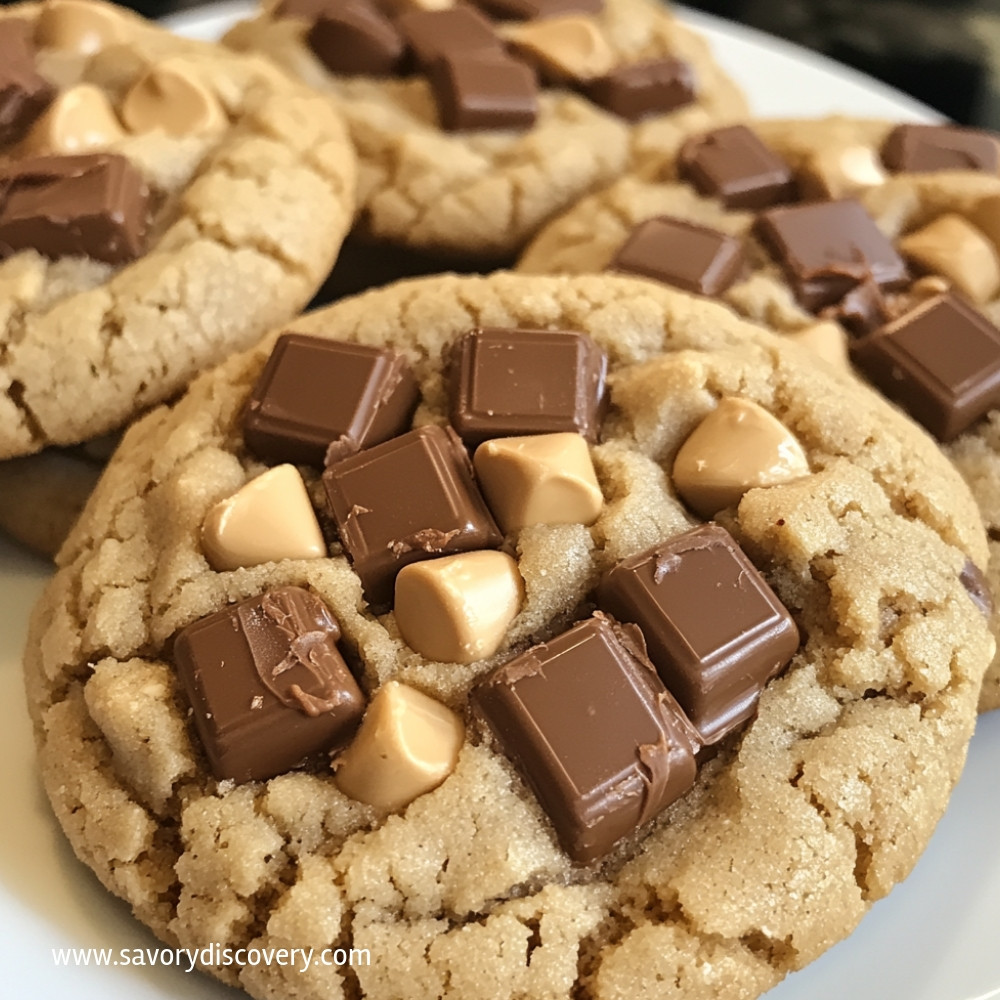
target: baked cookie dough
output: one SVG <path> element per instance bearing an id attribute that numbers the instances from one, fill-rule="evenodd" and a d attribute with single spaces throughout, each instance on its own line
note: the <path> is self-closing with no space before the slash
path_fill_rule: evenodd
<path id="1" fill-rule="evenodd" d="M 0 12 L 0 123 L 0 459 L 32 454 L 52 445 L 74 445 L 114 430 L 151 406 L 178 393 L 196 373 L 256 341 L 265 330 L 300 311 L 329 272 L 353 213 L 357 165 L 343 124 L 328 102 L 282 74 L 263 58 L 239 55 L 219 46 L 180 39 L 122 9 L 89 0 L 48 0 L 44 3 L 6 6 Z"/>
<path id="2" fill-rule="evenodd" d="M 518 268 L 525 273 L 585 273 L 632 266 L 616 257 L 643 223 L 649 224 L 647 239 L 655 238 L 658 216 L 695 224 L 707 247 L 705 260 L 675 258 L 658 276 L 722 300 L 743 315 L 811 346 L 836 366 L 848 366 L 848 347 L 858 360 L 865 335 L 924 303 L 927 310 L 944 293 L 956 295 L 973 310 L 962 309 L 973 338 L 965 349 L 980 353 L 967 372 L 946 376 L 958 380 L 968 377 L 968 385 L 936 386 L 932 383 L 921 398 L 910 398 L 908 409 L 936 435 L 973 490 L 990 537 L 993 554 L 987 572 L 991 594 L 1000 596 L 1000 437 L 996 370 L 1000 364 L 1000 336 L 991 325 L 1000 322 L 1000 187 L 997 138 L 987 133 L 951 127 L 897 126 L 888 122 L 832 118 L 818 121 L 753 121 L 749 131 L 787 168 L 782 182 L 792 187 L 781 196 L 777 183 L 758 162 L 757 195 L 770 183 L 771 203 L 788 203 L 798 191 L 805 200 L 857 199 L 856 220 L 874 243 L 857 251 L 880 267 L 898 270 L 898 274 L 883 273 L 884 295 L 854 276 L 832 299 L 813 303 L 800 275 L 786 263 L 777 241 L 755 226 L 759 211 L 767 213 L 768 201 L 740 206 L 740 182 L 728 179 L 729 190 L 714 189 L 676 158 L 646 159 L 639 173 L 585 198 L 542 230 L 523 255 Z M 983 710 L 1000 707 L 1000 659 L 988 671 L 980 703 Z M 899 398 L 883 360 L 859 364 L 890 397 Z M 958 432 L 942 413 L 971 406 L 980 414 Z M 753 156 L 745 135 L 729 136 L 730 163 Z M 813 248 L 837 223 L 815 217 Z M 950 346 L 930 364 L 942 364 L 959 349 L 951 332 L 941 336 Z M 977 332 L 972 321 L 978 313 L 991 327 Z M 1000 636 L 1000 613 L 993 612 L 993 632 Z"/>
<path id="3" fill-rule="evenodd" d="M 982 674 L 994 651 L 976 582 L 988 551 L 982 525 L 963 481 L 930 438 L 876 395 L 716 304 L 626 277 L 493 276 L 408 281 L 296 319 L 274 353 L 277 333 L 194 382 L 180 402 L 154 411 L 130 428 L 59 557 L 60 567 L 34 613 L 24 666 L 42 776 L 56 814 L 79 857 L 163 939 L 178 947 L 366 949 L 371 964 L 205 968 L 258 997 L 685 997 L 755 997 L 853 930 L 869 906 L 909 872 L 946 805 L 972 731 Z M 659 546 L 651 581 L 687 581 L 692 551 L 744 569 L 685 613 L 703 628 L 693 652 L 706 659 L 731 615 L 777 626 L 740 633 L 740 648 L 779 633 L 792 647 L 772 658 L 747 710 L 755 718 L 709 746 L 714 726 L 684 721 L 647 660 L 636 628 L 590 613 L 621 589 L 605 571 L 632 579 L 634 557 Z M 537 693 L 538 665 L 565 685 L 573 637 L 611 657 L 577 676 L 625 678 L 608 700 L 575 686 L 554 716 Z M 534 764 L 516 736 L 526 709 L 593 806 L 591 826 L 553 792 L 544 744 Z M 534 350 L 549 354 L 525 376 L 576 373 L 570 395 L 519 395 L 493 408 L 487 368 L 523 371 Z M 662 738 L 614 727 L 621 782 L 606 780 L 605 740 L 586 738 L 620 711 Z M 453 500 L 404 538 L 377 525 L 441 492 Z M 326 752 L 284 773 L 305 727 L 343 751 L 332 774 Z M 338 387 L 353 379 L 350 407 L 313 413 L 322 369 Z M 448 420 L 467 443 L 481 438 L 474 462 L 501 529 L 490 519 Z M 429 651 L 419 625 L 432 613 L 451 637 L 446 659 Z M 707 486 L 731 498 L 712 528 L 694 513 Z M 472 535 L 477 564 L 463 561 L 457 591 L 483 612 L 467 618 L 448 578 Z M 546 497 L 565 523 L 535 523 L 522 502 Z M 597 844 L 586 839 L 616 807 L 625 829 Z M 683 450 L 705 459 L 706 479 L 677 468 Z M 216 663 L 245 678 L 248 689 L 220 687 Z M 727 602 L 752 579 L 756 598 L 737 611 Z M 727 420 L 743 424 L 735 469 Z M 499 505 L 484 473 L 480 451 L 501 484 Z M 656 816 L 674 780 L 688 790 Z M 554 447 L 563 476 L 543 473 Z M 262 523 L 281 525 L 279 551 Z M 395 610 L 383 610 L 396 570 Z"/>
<path id="4" fill-rule="evenodd" d="M 628 166 L 634 145 L 652 128 L 661 136 L 659 143 L 676 146 L 686 134 L 746 113 L 744 97 L 716 65 L 704 40 L 682 25 L 658 3 L 642 0 L 566 3 L 457 5 L 414 1 L 397 4 L 395 22 L 373 4 L 355 2 L 346 15 L 335 5 L 293 2 L 270 5 L 229 32 L 223 41 L 237 49 L 263 52 L 312 85 L 334 95 L 347 120 L 360 160 L 358 239 L 386 246 L 446 256 L 456 268 L 467 270 L 508 262 L 545 220 L 597 185 L 608 183 Z M 458 106 L 482 110 L 486 118 L 455 122 L 458 132 L 442 129 L 432 86 L 436 55 L 453 54 L 459 63 Z M 486 64 L 503 67 L 510 84 L 491 77 L 481 64 L 465 68 L 478 46 L 487 49 Z M 517 39 L 515 53 L 540 68 L 544 85 L 537 95 L 525 62 L 504 53 L 503 42 Z M 595 79 L 614 80 L 613 93 L 597 94 Z M 566 20 L 525 20 L 540 10 Z M 645 105 L 676 109 L 644 116 Z M 622 111 L 616 114 L 595 103 L 597 99 Z M 491 27 L 485 12 L 492 10 L 499 19 Z M 615 75 L 619 69 L 630 70 L 621 81 Z"/>

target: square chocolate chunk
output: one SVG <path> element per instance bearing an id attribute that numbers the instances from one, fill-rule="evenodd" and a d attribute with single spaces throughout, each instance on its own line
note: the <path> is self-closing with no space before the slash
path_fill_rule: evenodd
<path id="1" fill-rule="evenodd" d="M 790 166 L 762 142 L 755 132 L 742 124 L 718 129 L 689 139 L 682 145 L 678 155 L 678 168 L 681 175 L 690 180 L 701 194 L 719 198 L 724 206 L 729 209 L 758 210 L 778 203 L 793 201 L 797 195 L 797 186 Z"/>
<path id="2" fill-rule="evenodd" d="M 890 398 L 897 402 L 940 441 L 950 441 L 990 410 L 1000 405 L 1000 331 L 975 309 L 953 294 L 943 294 L 927 301 L 883 328 L 852 344 L 852 358 L 859 368 Z"/>
<path id="3" fill-rule="evenodd" d="M 706 524 L 619 563 L 606 574 L 597 591 L 597 606 L 620 620 L 636 624 L 643 633 L 650 658 L 667 688 L 678 700 L 705 743 L 717 742 L 754 714 L 762 686 L 786 665 L 800 644 L 798 630 L 789 613 L 728 532 L 715 524 Z"/>
<path id="4" fill-rule="evenodd" d="M 450 53 L 442 56 L 429 68 L 428 75 L 442 128 L 449 131 L 526 128 L 532 126 L 538 114 L 538 85 L 534 70 L 526 63 L 501 53 L 476 52 L 472 53 Z"/>
<path id="5" fill-rule="evenodd" d="M 244 601 L 188 625 L 175 639 L 174 657 L 180 680 L 192 707 L 195 726 L 215 777 L 237 781 L 264 780 L 293 768 L 315 752 L 339 750 L 347 743 L 363 716 L 365 698 L 337 649 L 340 627 L 327 606 L 311 592 L 297 587 L 283 587 Z"/>
<path id="6" fill-rule="evenodd" d="M 523 774 L 553 824 L 561 845 L 575 861 L 587 864 L 605 855 L 619 839 L 650 820 L 692 786 L 696 771 L 697 735 L 671 695 L 666 691 L 626 627 L 617 627 L 603 617 L 594 617 L 494 669 L 472 692 L 473 705 L 494 733 L 502 749 Z"/>
<path id="7" fill-rule="evenodd" d="M 666 216 L 646 220 L 635 228 L 609 265 L 610 269 L 647 277 L 695 293 L 712 297 L 721 295 L 742 273 L 745 257 L 741 240 L 705 226 Z"/>
<path id="8" fill-rule="evenodd" d="M 470 461 L 460 441 L 450 428 L 424 426 L 330 465 L 322 478 L 343 546 L 361 580 L 368 603 L 380 608 L 390 605 L 396 573 L 411 562 L 451 553 L 499 547 L 503 539 L 473 479 Z"/>
<path id="9" fill-rule="evenodd" d="M 31 37 L 31 22 L 21 18 L 0 18 L 0 148 L 18 141 L 55 96 L 55 88 L 36 71 L 35 52 Z"/>
<path id="10" fill-rule="evenodd" d="M 450 402 L 449 422 L 470 448 L 489 438 L 574 431 L 593 443 L 598 437 L 606 400 L 607 356 L 589 336 L 580 332 L 492 328 L 481 328 L 466 333 L 453 346 L 447 373 Z"/>
<path id="11" fill-rule="evenodd" d="M 769 209 L 759 216 L 755 227 L 757 234 L 782 265 L 800 303 L 804 308 L 814 311 L 837 302 L 855 286 L 870 276 L 881 288 L 894 288 L 905 284 L 908 278 L 906 264 L 860 203 L 854 198 Z"/>
<path id="12" fill-rule="evenodd" d="M 503 54 L 504 46 L 489 20 L 472 6 L 457 6 L 438 10 L 410 10 L 400 15 L 395 22 L 421 72 L 427 72 L 439 58 L 451 55 L 470 56 L 485 52 L 498 56 Z"/>
<path id="13" fill-rule="evenodd" d="M 23 249 L 34 249 L 46 257 L 85 256 L 111 264 L 127 263 L 143 254 L 149 219 L 149 190 L 138 170 L 123 156 L 112 154 L 86 154 L 70 156 L 45 156 L 13 161 L 0 168 L 0 260 Z"/>
<path id="14" fill-rule="evenodd" d="M 407 431 L 419 399 L 419 388 L 404 358 L 389 348 L 371 347 L 289 332 L 280 336 L 249 400 L 244 419 L 244 440 L 251 450 L 266 461 L 300 463 L 319 466 Z"/>
<path id="15" fill-rule="evenodd" d="M 692 67 L 686 62 L 670 57 L 664 57 L 625 65 L 594 81 L 586 89 L 586 94 L 597 105 L 629 121 L 636 121 L 653 114 L 664 114 L 693 102 L 696 95 L 695 79 Z"/>
<path id="16" fill-rule="evenodd" d="M 928 125 L 906 124 L 898 126 L 891 131 L 884 142 L 881 153 L 886 168 L 894 172 L 931 172 L 943 170 L 973 170 L 997 174 L 1000 167 L 1000 138 L 988 131 L 949 125 Z"/>

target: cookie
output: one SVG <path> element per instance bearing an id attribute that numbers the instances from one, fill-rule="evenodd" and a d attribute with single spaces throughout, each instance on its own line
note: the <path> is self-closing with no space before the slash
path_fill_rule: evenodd
<path id="1" fill-rule="evenodd" d="M 76 854 L 158 934 L 176 947 L 313 948 L 328 964 L 263 968 L 203 952 L 204 969 L 261 997 L 577 996 L 582 998 L 757 995 L 849 933 L 872 903 L 908 873 L 939 819 L 961 767 L 993 641 L 969 581 L 988 554 L 981 521 L 961 477 L 924 433 L 859 383 L 816 367 L 801 352 L 713 303 L 621 276 L 557 278 L 501 275 L 404 282 L 307 315 L 196 381 L 183 399 L 142 419 L 126 435 L 59 558 L 61 566 L 34 613 L 25 663 L 44 785 Z M 713 524 L 696 513 L 709 488 L 729 497 Z"/>
<path id="2" fill-rule="evenodd" d="M 680 157 L 646 160 L 640 173 L 589 196 L 547 226 L 524 252 L 518 268 L 527 273 L 585 273 L 610 268 L 637 273 L 722 300 L 743 315 L 806 343 L 839 368 L 854 366 L 934 433 L 972 488 L 991 539 L 1000 532 L 1000 466 L 995 458 L 1000 338 L 993 325 L 1000 319 L 1000 232 L 993 221 L 1000 196 L 997 137 L 972 129 L 834 118 L 814 121 L 762 121 L 693 138 Z M 912 392 L 900 388 L 877 330 L 894 329 L 915 309 L 961 318 L 967 331 L 966 349 L 976 355 L 967 385 L 941 385 L 934 375 Z M 1000 707 L 1000 660 L 986 674 L 981 709 Z M 845 260 L 841 276 L 823 260 L 822 237 L 810 238 L 805 231 L 838 234 L 829 258 Z M 1000 570 L 994 557 L 987 573 L 994 604 L 1000 592 Z M 919 362 L 909 363 L 907 382 L 920 383 Z M 949 333 L 949 357 L 959 348 Z M 794 233 L 797 219 L 803 219 L 803 236 Z M 931 367 L 948 362 L 941 356 L 930 360 Z M 1000 636 L 1000 616 L 993 617 L 993 628 Z M 685 239 L 682 254 L 669 248 Z"/>
<path id="3" fill-rule="evenodd" d="M 232 29 L 223 41 L 238 49 L 264 52 L 309 83 L 336 96 L 360 155 L 360 208 L 355 230 L 359 244 L 374 242 L 399 258 L 395 273 L 447 263 L 465 271 L 511 261 L 518 250 L 546 219 L 597 185 L 607 183 L 627 166 L 633 146 L 652 128 L 676 146 L 685 134 L 745 114 L 745 100 L 712 60 L 707 44 L 658 5 L 641 0 L 566 3 L 466 5 L 403 3 L 387 13 L 373 3 L 357 0 L 344 15 L 339 6 L 290 2 L 270 6 Z M 420 265 L 427 253 L 437 259 Z"/>
<path id="4" fill-rule="evenodd" d="M 344 126 L 327 102 L 259 58 L 238 55 L 218 46 L 182 40 L 124 10 L 87 0 L 52 0 L 4 7 L 0 17 L 2 129 L 0 139 L 0 459 L 83 442 L 118 428 L 147 408 L 178 393 L 195 374 L 236 350 L 246 348 L 271 326 L 301 310 L 329 271 L 353 213 L 356 164 Z"/>

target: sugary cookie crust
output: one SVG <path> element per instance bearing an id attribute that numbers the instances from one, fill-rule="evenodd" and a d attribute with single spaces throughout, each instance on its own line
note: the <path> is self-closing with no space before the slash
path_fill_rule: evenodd
<path id="1" fill-rule="evenodd" d="M 215 92 L 232 124 L 221 136 L 170 138 L 160 131 L 125 137 L 110 148 L 127 156 L 166 200 L 159 232 L 145 256 L 119 269 L 77 257 L 50 261 L 28 250 L 0 264 L 0 459 L 29 454 L 53 444 L 74 444 L 116 428 L 146 408 L 180 391 L 197 372 L 255 341 L 265 330 L 301 309 L 330 270 L 353 213 L 357 164 L 343 125 L 329 103 L 278 72 L 265 59 L 236 55 L 216 46 L 182 40 L 123 11 L 133 36 L 128 46 L 103 52 L 93 61 L 89 75 L 109 92 L 123 92 L 148 63 L 170 55 L 182 55 L 193 74 Z M 40 4 L 6 7 L 1 15 L 35 19 Z"/>
<path id="2" fill-rule="evenodd" d="M 661 144 L 677 146 L 685 135 L 743 115 L 747 107 L 741 94 L 715 63 L 706 43 L 657 5 L 646 0 L 608 0 L 598 21 L 617 55 L 632 60 L 672 54 L 692 64 L 698 83 L 697 102 L 634 127 L 568 91 L 543 90 L 537 124 L 527 131 L 451 135 L 438 129 L 432 96 L 425 79 L 338 78 L 327 71 L 303 41 L 305 22 L 272 19 L 266 11 L 232 29 L 223 40 L 236 49 L 262 52 L 305 81 L 336 96 L 360 156 L 359 227 L 368 237 L 421 249 L 492 259 L 509 257 L 551 216 L 592 188 L 607 183 L 629 165 L 632 146 L 654 129 Z"/>
<path id="3" fill-rule="evenodd" d="M 217 573 L 206 564 L 197 536 L 206 510 L 262 469 L 241 446 L 240 413 L 274 338 L 198 380 L 174 408 L 159 408 L 131 428 L 59 558 L 61 565 L 33 616 L 25 675 L 46 790 L 76 853 L 166 941 L 191 948 L 213 941 L 260 946 L 370 948 L 371 966 L 208 970 L 260 997 L 602 997 L 753 997 L 848 933 L 874 900 L 907 874 L 933 830 L 961 768 L 983 670 L 995 648 L 981 615 L 958 580 L 964 561 L 985 559 L 983 528 L 959 477 L 928 438 L 856 382 L 820 371 L 795 350 L 716 305 L 622 277 L 536 278 L 500 274 L 486 279 L 446 277 L 406 283 L 340 303 L 294 322 L 293 329 L 401 349 L 414 367 L 424 397 L 415 422 L 441 421 L 446 410 L 440 363 L 445 344 L 473 325 L 585 330 L 610 353 L 613 402 L 602 443 L 591 450 L 607 504 L 595 526 L 534 526 L 516 540 L 527 601 L 495 659 L 466 667 L 426 661 L 401 643 L 391 614 L 375 619 L 362 601 L 359 581 L 342 555 Z M 388 819 L 340 794 L 328 773 L 300 772 L 237 787 L 210 779 L 170 663 L 170 640 L 180 627 L 231 602 L 281 584 L 307 585 L 333 608 L 369 693 L 387 679 L 403 680 L 465 713 L 471 680 L 530 641 L 559 629 L 609 563 L 689 527 L 691 520 L 668 484 L 669 458 L 718 398 L 729 395 L 752 399 L 776 415 L 802 442 L 815 473 L 805 480 L 751 492 L 722 518 L 795 616 L 805 639 L 787 672 L 766 689 L 755 723 L 704 765 L 694 790 L 595 868 L 572 867 L 533 797 L 511 766 L 470 729 L 456 769 L 441 786 Z"/>
<path id="4" fill-rule="evenodd" d="M 588 196 L 543 229 L 524 251 L 517 268 L 524 273 L 576 274 L 604 271 L 632 228 L 655 215 L 677 216 L 745 239 L 748 252 L 748 274 L 723 293 L 722 300 L 746 317 L 786 334 L 814 325 L 816 317 L 798 305 L 779 267 L 750 234 L 754 213 L 725 210 L 716 199 L 699 196 L 690 185 L 677 180 L 674 165 L 651 156 L 636 175 L 623 177 L 610 187 Z M 946 172 L 892 177 L 863 196 L 865 206 L 886 233 L 893 237 L 919 228 L 947 211 L 969 215 L 980 198 L 1000 193 L 1000 178 L 979 173 Z M 1000 597 L 1000 441 L 998 434 L 1000 416 L 995 412 L 943 449 L 962 473 L 975 496 L 991 540 L 991 557 L 987 575 L 994 599 Z M 889 122 L 839 117 L 807 121 L 773 120 L 755 121 L 751 126 L 767 144 L 796 168 L 819 150 L 867 149 L 876 154 L 893 125 Z M 1000 657 L 986 674 L 980 705 L 982 711 L 1000 707 Z M 981 305 L 981 311 L 995 323 L 1000 322 L 1000 299 Z M 993 634 L 1000 635 L 1000 609 L 992 617 Z"/>

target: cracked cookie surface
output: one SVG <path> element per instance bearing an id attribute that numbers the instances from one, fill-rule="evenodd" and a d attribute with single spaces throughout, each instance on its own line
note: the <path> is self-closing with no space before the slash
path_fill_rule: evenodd
<path id="1" fill-rule="evenodd" d="M 275 338 L 198 379 L 178 404 L 153 411 L 130 430 L 58 559 L 61 565 L 33 616 L 25 674 L 43 778 L 57 816 L 79 857 L 164 940 L 189 948 L 213 941 L 264 947 L 368 948 L 371 966 L 206 970 L 259 996 L 409 998 L 461 997 L 722 998 L 757 996 L 851 931 L 869 906 L 909 872 L 933 830 L 962 766 L 983 671 L 995 648 L 984 619 L 958 578 L 967 560 L 983 564 L 987 545 L 973 500 L 931 440 L 857 382 L 816 368 L 796 349 L 712 303 L 622 277 L 549 278 L 500 274 L 487 278 L 446 277 L 401 283 L 296 319 L 289 329 L 371 345 L 391 344 L 409 359 L 422 393 L 415 424 L 444 422 L 447 406 L 441 356 L 452 341 L 473 326 L 571 329 L 588 333 L 608 353 L 612 403 L 591 453 L 606 504 L 594 525 L 535 525 L 511 537 L 527 598 L 495 657 L 468 666 L 430 661 L 404 645 L 392 615 L 370 613 L 357 576 L 335 542 L 327 557 L 215 573 L 204 556 L 198 534 L 207 511 L 262 470 L 242 443 L 241 414 Z M 766 687 L 756 719 L 704 764 L 692 791 L 590 868 L 571 865 L 534 797 L 508 761 L 470 726 L 454 772 L 438 787 L 389 817 L 342 795 L 326 768 L 241 785 L 213 780 L 198 744 L 172 663 L 171 639 L 183 626 L 230 603 L 288 583 L 310 588 L 333 608 L 367 693 L 392 680 L 409 683 L 467 717 L 470 684 L 497 662 L 564 627 L 609 564 L 689 528 L 695 520 L 676 497 L 668 470 L 681 443 L 719 399 L 735 395 L 755 402 L 795 433 L 813 471 L 807 478 L 751 491 L 719 516 L 792 613 L 804 638 L 787 671 Z"/>
<path id="2" fill-rule="evenodd" d="M 756 216 L 750 211 L 727 210 L 717 198 L 701 196 L 691 185 L 678 179 L 675 163 L 652 154 L 635 173 L 583 199 L 544 228 L 524 251 L 517 269 L 525 273 L 576 274 L 605 271 L 633 228 L 658 215 L 674 216 L 744 240 L 747 256 L 747 271 L 719 296 L 740 314 L 783 334 L 799 334 L 817 325 L 817 316 L 797 303 L 794 292 L 775 259 L 750 233 Z M 949 214 L 975 220 L 984 203 L 1000 195 L 1000 178 L 987 173 L 954 171 L 877 176 L 871 169 L 894 123 L 874 120 L 834 118 L 800 121 L 753 121 L 752 129 L 802 177 L 820 160 L 830 170 L 857 169 L 868 190 L 860 190 L 862 204 L 893 242 Z M 1000 594 L 1000 416 L 995 409 L 943 449 L 963 475 L 975 496 L 990 539 L 991 558 L 985 572 L 996 604 Z M 987 671 L 981 699 L 981 711 L 1000 707 L 1000 658 Z M 994 294 L 975 305 L 994 324 L 1000 322 L 1000 295 Z M 995 635 L 1000 635 L 1000 611 L 994 610 L 991 623 Z M 840 346 L 832 357 L 846 363 L 846 351 Z"/>
<path id="3" fill-rule="evenodd" d="M 39 69 L 64 90 L 83 82 L 103 93 L 116 114 L 129 118 L 123 103 L 149 68 L 182 62 L 184 79 L 193 80 L 221 114 L 220 128 L 178 136 L 158 128 L 123 131 L 100 149 L 123 155 L 142 173 L 157 207 L 147 252 L 129 264 L 112 265 L 81 257 L 47 258 L 29 249 L 10 255 L 0 266 L 0 459 L 30 454 L 52 445 L 76 444 L 115 429 L 142 411 L 180 391 L 195 374 L 254 341 L 271 326 L 300 310 L 329 272 L 353 214 L 357 163 L 343 124 L 329 104 L 258 57 L 236 55 L 222 47 L 183 40 L 124 11 L 94 3 L 99 15 L 120 28 L 119 40 L 87 55 L 39 47 Z M 24 4 L 3 8 L 0 19 L 17 18 L 34 30 L 57 6 Z M 0 160 L 16 163 L 17 146 L 0 150 Z"/>

